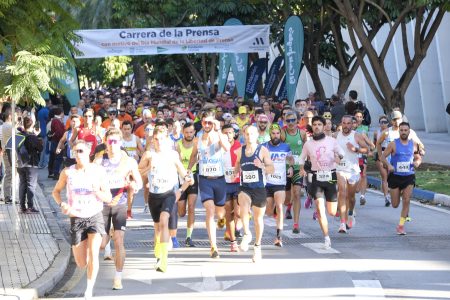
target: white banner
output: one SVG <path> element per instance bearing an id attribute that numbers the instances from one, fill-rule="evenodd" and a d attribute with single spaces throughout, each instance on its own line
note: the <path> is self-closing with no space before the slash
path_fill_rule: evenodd
<path id="1" fill-rule="evenodd" d="M 124 29 L 82 30 L 74 31 L 82 38 L 82 42 L 75 44 L 76 48 L 84 54 L 75 57 L 77 58 L 94 58 L 110 56 L 121 56 L 144 55 L 167 54 L 208 53 L 244 53 L 269 51 L 269 25 L 243 25 L 239 26 L 219 26 L 197 27 L 162 28 Z"/>

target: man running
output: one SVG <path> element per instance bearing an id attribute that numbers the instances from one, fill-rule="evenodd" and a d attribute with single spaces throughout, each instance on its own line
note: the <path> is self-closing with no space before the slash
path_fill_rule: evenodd
<path id="1" fill-rule="evenodd" d="M 239 250 L 236 239 L 236 227 L 235 220 L 238 215 L 239 209 L 237 202 L 238 193 L 240 180 L 239 175 L 235 173 L 235 169 L 237 162 L 237 152 L 241 146 L 240 142 L 238 141 L 239 135 L 239 128 L 235 129 L 233 126 L 228 124 L 222 128 L 222 133 L 226 135 L 231 146 L 229 151 L 226 152 L 224 156 L 224 169 L 226 185 L 226 195 L 225 212 L 226 226 L 225 237 L 230 240 L 231 246 L 230 252 L 238 252 Z"/>
<path id="2" fill-rule="evenodd" d="M 184 192 L 188 184 L 194 184 L 190 175 L 189 177 L 180 160 L 177 152 L 173 150 L 166 130 L 163 126 L 156 126 L 154 131 L 153 140 L 154 151 L 147 150 L 141 159 L 140 166 L 143 174 L 148 176 L 149 188 L 149 202 L 150 212 L 154 223 L 155 235 L 154 237 L 155 241 L 154 252 L 157 262 L 155 269 L 160 272 L 166 272 L 168 260 L 168 246 L 170 238 L 169 231 L 169 218 L 177 199 Z M 175 194 L 174 187 L 178 185 L 178 175 L 180 175 L 185 181 L 181 188 Z"/>
<path id="3" fill-rule="evenodd" d="M 247 144 L 237 151 L 237 159 L 238 163 L 236 164 L 235 173 L 240 175 L 241 186 L 239 190 L 238 201 L 241 211 L 241 217 L 244 231 L 244 235 L 240 245 L 242 251 L 248 251 L 249 244 L 252 240 L 252 236 L 249 226 L 249 215 L 250 209 L 252 209 L 255 226 L 255 242 L 254 247 L 253 262 L 259 262 L 262 258 L 261 247 L 261 243 L 264 227 L 263 219 L 266 208 L 267 197 L 265 188 L 264 179 L 265 174 L 273 174 L 274 170 L 274 166 L 267 148 L 257 143 L 258 136 L 258 132 L 257 128 L 253 126 L 248 126 L 244 132 Z"/>
<path id="4" fill-rule="evenodd" d="M 188 172 L 192 173 L 192 167 L 199 161 L 199 188 L 201 201 L 206 210 L 206 225 L 210 242 L 211 248 L 210 254 L 211 258 L 219 258 L 219 254 L 216 241 L 216 224 L 214 218 L 215 213 L 219 219 L 224 218 L 225 212 L 224 207 L 226 200 L 226 183 L 224 178 L 223 161 L 224 153 L 230 150 L 230 144 L 226 135 L 220 133 L 220 123 L 215 118 L 215 111 L 209 110 L 203 114 L 202 119 L 203 134 L 194 145 L 189 164 Z"/>
<path id="5" fill-rule="evenodd" d="M 294 222 L 292 232 L 295 234 L 300 234 L 299 221 L 301 205 L 301 187 L 304 179 L 300 177 L 299 158 L 302 151 L 302 147 L 306 139 L 306 133 L 298 128 L 298 120 L 297 115 L 292 111 L 288 111 L 285 116 L 285 122 L 287 123 L 287 127 L 282 134 L 281 140 L 290 146 L 290 147 L 294 161 L 294 174 L 286 188 L 287 194 L 291 193 L 290 199 L 293 207 L 293 216 Z M 288 205 L 289 212 L 286 212 L 286 215 L 290 214 L 290 210 Z"/>
<path id="6" fill-rule="evenodd" d="M 399 124 L 400 138 L 396 139 L 388 144 L 387 148 L 382 152 L 381 160 L 387 168 L 389 173 L 388 178 L 388 185 L 390 189 L 391 200 L 393 208 L 397 208 L 400 203 L 400 196 L 402 199 L 402 209 L 399 223 L 396 229 L 398 235 L 406 235 L 404 225 L 409 212 L 410 200 L 415 183 L 415 170 L 421 163 L 421 157 L 418 150 L 418 144 L 409 138 L 410 132 L 410 127 L 409 123 L 403 122 Z M 389 155 L 391 155 L 390 163 L 386 160 Z"/>
<path id="7" fill-rule="evenodd" d="M 336 216 L 337 206 L 336 198 L 337 194 L 336 185 L 337 178 L 335 170 L 337 162 L 343 157 L 345 153 L 339 146 L 335 138 L 329 137 L 324 134 L 324 130 L 325 120 L 319 116 L 312 117 L 313 139 L 306 142 L 303 148 L 300 160 L 300 172 L 302 176 L 308 175 L 308 186 L 307 190 L 310 195 L 315 201 L 318 214 L 318 220 L 324 236 L 324 248 L 327 249 L 331 248 L 331 242 L 328 230 L 328 222 L 325 211 L 325 200 L 327 212 L 332 216 Z M 305 170 L 304 165 L 306 159 L 311 160 L 311 169 L 307 174 Z"/>
<path id="8" fill-rule="evenodd" d="M 90 162 L 89 155 L 91 150 L 83 139 L 74 142 L 72 149 L 75 155 L 76 164 L 66 168 L 62 171 L 52 193 L 52 195 L 58 205 L 61 207 L 62 213 L 70 216 L 71 236 L 71 242 L 74 258 L 76 263 L 79 268 L 86 268 L 87 278 L 87 285 L 84 295 L 85 299 L 91 298 L 93 293 L 93 289 L 99 269 L 99 254 L 102 237 L 105 233 L 104 219 L 102 214 L 103 206 L 102 202 L 109 203 L 112 198 L 104 168 Z M 67 191 L 67 202 L 63 202 L 61 198 L 61 192 L 65 187 Z"/>
<path id="9" fill-rule="evenodd" d="M 341 159 L 337 167 L 337 177 L 339 194 L 338 197 L 338 203 L 341 221 L 339 229 L 339 233 L 346 233 L 348 228 L 352 228 L 355 224 L 355 218 L 353 212 L 355 205 L 355 195 L 357 186 L 360 179 L 360 171 L 358 154 L 363 153 L 367 153 L 366 143 L 361 135 L 352 130 L 352 116 L 346 114 L 341 121 L 342 131 L 338 132 L 336 139 L 340 147 L 344 152 L 344 158 Z"/>
<path id="10" fill-rule="evenodd" d="M 194 184 L 190 186 L 182 193 L 178 202 L 178 215 L 183 218 L 186 214 L 186 210 L 188 211 L 186 236 L 185 243 L 186 247 L 195 247 L 195 246 L 192 240 L 192 233 L 194 228 L 195 216 L 195 208 L 198 192 L 198 174 L 196 165 L 193 165 L 192 172 L 194 180 Z M 182 139 L 176 143 L 176 149 L 180 156 L 182 162 L 185 169 L 188 169 L 190 159 L 196 139 L 195 138 L 195 129 L 193 123 L 187 123 L 183 126 Z"/>
<path id="11" fill-rule="evenodd" d="M 274 246 L 283 247 L 281 234 L 284 226 L 283 221 L 284 216 L 283 213 L 283 206 L 286 196 L 285 187 L 287 182 L 286 177 L 293 177 L 293 162 L 291 150 L 288 144 L 281 142 L 281 129 L 277 123 L 271 125 L 269 129 L 270 137 L 270 141 L 264 144 L 263 144 L 268 150 L 274 165 L 274 173 L 266 175 L 266 184 L 267 202 L 266 215 L 271 216 L 276 216 L 276 222 L 277 226 L 276 233 L 276 238 L 274 242 Z M 289 161 L 289 166 L 287 170 L 286 165 Z"/>
<path id="12" fill-rule="evenodd" d="M 104 205 L 103 212 L 106 232 L 109 233 L 112 223 L 114 231 L 113 237 L 115 252 L 115 264 L 116 270 L 113 282 L 113 290 L 118 290 L 122 289 L 122 272 L 126 254 L 124 246 L 124 237 L 126 228 L 128 192 L 137 192 L 142 186 L 142 182 L 137 163 L 133 158 L 128 157 L 126 153 L 121 150 L 122 140 L 122 135 L 120 130 L 116 128 L 110 128 L 105 135 L 105 140 L 107 151 L 103 156 L 96 158 L 95 162 L 106 169 L 109 185 L 113 198 L 110 205 Z M 103 237 L 102 249 L 109 243 L 110 238 L 109 234 Z"/>

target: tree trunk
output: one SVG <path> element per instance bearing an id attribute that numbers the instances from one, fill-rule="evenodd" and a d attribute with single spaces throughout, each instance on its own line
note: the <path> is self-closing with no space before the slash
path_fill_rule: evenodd
<path id="1" fill-rule="evenodd" d="M 142 89 L 147 83 L 147 79 L 146 72 L 142 66 L 140 65 L 138 61 L 133 61 L 133 69 L 135 81 L 135 87 L 138 89 Z"/>
<path id="2" fill-rule="evenodd" d="M 305 66 L 307 69 L 312 79 L 315 89 L 315 91 L 319 93 L 320 97 L 321 100 L 325 100 L 326 98 L 325 92 L 318 72 L 318 64 L 317 64 L 313 61 L 311 62 L 305 62 Z"/>
<path id="3" fill-rule="evenodd" d="M 218 91 L 214 88 L 215 86 L 216 77 L 217 61 L 217 55 L 216 53 L 212 53 L 211 55 L 210 64 L 210 78 L 209 76 L 210 84 L 210 93 L 215 95 L 217 92 Z"/>
<path id="4" fill-rule="evenodd" d="M 175 71 L 173 75 L 176 77 L 176 78 L 180 85 L 183 89 L 186 89 L 186 86 L 178 75 L 178 73 L 177 75 Z"/>
<path id="5" fill-rule="evenodd" d="M 203 94 L 203 95 L 207 95 L 206 91 L 203 86 L 201 76 L 197 69 L 193 65 L 187 56 L 188 55 L 182 55 L 183 60 L 190 71 L 195 83 L 197 86 L 199 90 L 199 92 Z"/>
<path id="6" fill-rule="evenodd" d="M 201 57 L 201 63 L 203 78 L 202 83 L 203 81 L 203 86 L 205 90 L 206 92 L 207 90 L 207 94 L 204 94 L 209 97 L 210 93 L 207 83 L 208 79 L 207 73 L 206 60 L 206 54 L 203 53 Z"/>

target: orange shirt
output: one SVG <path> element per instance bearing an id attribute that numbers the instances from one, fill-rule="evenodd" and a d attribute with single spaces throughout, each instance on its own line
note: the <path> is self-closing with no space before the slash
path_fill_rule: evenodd
<path id="1" fill-rule="evenodd" d="M 70 117 L 69 117 L 66 122 L 65 127 L 66 130 L 70 129 L 71 121 Z M 81 127 L 84 123 L 84 118 L 80 118 L 80 121 Z"/>
<path id="2" fill-rule="evenodd" d="M 96 103 L 95 105 L 94 103 L 93 109 L 96 115 L 97 113 L 98 115 L 98 111 L 102 108 L 102 104 Z"/>
<path id="3" fill-rule="evenodd" d="M 107 118 L 109 119 L 106 119 L 106 120 L 102 122 L 101 126 L 106 129 L 108 129 L 110 127 L 111 123 L 111 119 Z M 122 123 L 122 121 L 118 120 L 120 121 L 120 127 Z"/>
<path id="4" fill-rule="evenodd" d="M 134 133 L 137 137 L 141 138 L 141 139 L 145 137 L 145 130 L 146 124 L 143 124 L 137 128 Z"/>
<path id="5" fill-rule="evenodd" d="M 132 122 L 133 120 L 131 116 L 127 113 L 124 113 L 126 114 L 122 116 L 119 112 L 118 118 L 121 123 L 124 121 L 128 121 Z"/>

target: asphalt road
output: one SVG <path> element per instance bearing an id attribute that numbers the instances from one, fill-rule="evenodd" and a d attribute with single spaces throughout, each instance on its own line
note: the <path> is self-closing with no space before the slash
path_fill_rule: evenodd
<path id="1" fill-rule="evenodd" d="M 134 220 L 129 221 L 126 236 L 127 257 L 123 274 L 124 290 L 116 291 L 111 290 L 115 268 L 113 262 L 101 260 L 100 271 L 94 290 L 94 298 L 103 299 L 245 299 L 306 298 L 325 299 L 332 298 L 371 299 L 378 298 L 405 299 L 450 299 L 450 211 L 440 208 L 424 206 L 419 203 L 412 205 L 410 214 L 412 221 L 406 224 L 407 236 L 397 236 L 395 230 L 401 209 L 385 208 L 383 198 L 373 191 L 367 194 L 368 203 L 363 207 L 357 206 L 356 226 L 346 234 L 337 233 L 339 223 L 337 219 L 329 217 L 332 247 L 329 251 L 322 250 L 321 245 L 323 241 L 318 223 L 312 219 L 313 209 L 302 209 L 300 223 L 301 235 L 290 234 L 292 220 L 286 220 L 284 236 L 285 246 L 281 249 L 272 245 L 275 234 L 275 221 L 270 218 L 265 218 L 265 230 L 263 240 L 263 260 L 256 264 L 251 262 L 252 250 L 246 253 L 229 253 L 229 243 L 222 240 L 224 230 L 218 230 L 220 259 L 216 260 L 209 259 L 209 247 L 204 221 L 204 211 L 198 202 L 196 229 L 192 235 L 197 247 L 175 249 L 169 253 L 168 272 L 163 274 L 155 271 L 152 250 L 153 229 L 150 214 L 143 214 L 143 199 L 139 193 L 134 206 Z M 82 297 L 86 283 L 83 271 L 72 269 L 50 297 L 73 298 Z M 180 220 L 178 235 L 180 242 L 184 241 L 186 217 Z"/>

